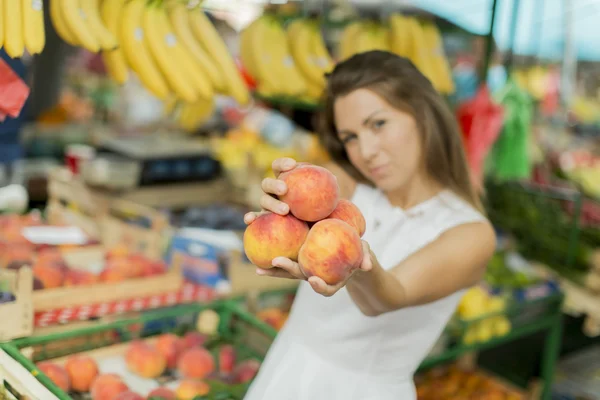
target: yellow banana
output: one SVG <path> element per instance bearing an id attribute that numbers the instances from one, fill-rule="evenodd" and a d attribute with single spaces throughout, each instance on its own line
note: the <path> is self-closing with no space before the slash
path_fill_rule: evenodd
<path id="1" fill-rule="evenodd" d="M 352 56 L 357 53 L 356 44 L 356 39 L 362 30 L 364 24 L 360 21 L 354 21 L 345 27 L 342 33 L 339 44 L 337 57 L 341 60 L 344 60 Z"/>
<path id="2" fill-rule="evenodd" d="M 169 13 L 171 24 L 178 39 L 190 54 L 197 65 L 205 74 L 210 81 L 214 89 L 222 93 L 226 91 L 227 87 L 225 79 L 210 56 L 204 49 L 201 44 L 196 41 L 191 29 L 186 5 L 182 3 L 175 3 Z"/>
<path id="3" fill-rule="evenodd" d="M 424 27 L 424 33 L 432 50 L 432 64 L 431 69 L 434 76 L 434 83 L 436 84 L 436 88 L 443 94 L 450 94 L 455 91 L 455 87 L 450 66 L 445 54 L 442 37 L 436 25 L 432 23 L 427 23 Z"/>
<path id="4" fill-rule="evenodd" d="M 81 9 L 86 18 L 85 22 L 89 29 L 98 41 L 99 45 L 102 50 L 111 50 L 118 47 L 118 43 L 117 38 L 112 31 L 107 28 L 100 15 L 99 0 L 80 0 Z"/>
<path id="5" fill-rule="evenodd" d="M 428 55 L 429 50 L 426 41 L 425 33 L 421 24 L 417 19 L 412 17 L 405 20 L 410 33 L 412 41 L 411 52 L 411 56 L 409 57 L 413 63 L 420 71 L 424 75 L 433 83 L 433 78 L 434 74 L 431 68 L 431 59 Z"/>
<path id="6" fill-rule="evenodd" d="M 406 18 L 401 14 L 394 14 L 389 17 L 390 31 L 391 31 L 390 38 L 390 47 L 391 51 L 398 55 L 405 57 L 409 57 L 410 51 L 411 40 L 408 36 L 409 33 L 406 28 Z"/>
<path id="7" fill-rule="evenodd" d="M 255 55 L 251 48 L 250 44 L 252 33 L 253 28 L 256 27 L 257 20 L 255 20 L 245 28 L 244 28 L 240 34 L 239 54 L 242 64 L 248 73 L 255 79 L 257 79 L 257 74 L 256 69 L 254 65 L 256 61 L 255 61 L 254 57 Z"/>
<path id="8" fill-rule="evenodd" d="M 195 63 L 193 58 L 180 41 L 174 32 L 174 28 L 170 22 L 165 9 L 161 7 L 157 9 L 159 24 L 159 29 L 162 29 L 166 42 L 175 58 L 177 59 L 181 69 L 187 77 L 190 83 L 196 90 L 199 96 L 206 99 L 210 99 L 214 94 L 213 86 L 205 74 L 203 70 L 199 69 Z"/>
<path id="9" fill-rule="evenodd" d="M 124 84 L 128 80 L 129 74 L 128 66 L 125 57 L 121 48 L 118 47 L 111 50 L 106 50 L 101 53 L 109 75 L 113 80 L 120 84 Z M 100 11 L 100 15 L 105 27 L 118 39 L 120 37 L 119 24 L 125 4 L 124 0 L 103 0 Z"/>
<path id="10" fill-rule="evenodd" d="M 285 90 L 281 84 L 282 80 L 285 78 L 281 72 L 282 65 L 276 63 L 276 56 L 273 51 L 274 43 L 269 36 L 268 24 L 273 23 L 271 17 L 267 15 L 263 15 L 256 20 L 249 37 L 248 44 L 253 55 L 255 73 L 255 77 L 258 82 L 258 91 L 264 95 L 269 96 L 285 94 Z"/>
<path id="11" fill-rule="evenodd" d="M 312 35 L 312 46 L 313 52 L 317 60 L 315 60 L 321 71 L 321 73 L 330 73 L 335 65 L 333 60 L 326 46 L 318 25 L 314 24 L 309 28 Z"/>
<path id="12" fill-rule="evenodd" d="M 210 118 L 214 110 L 214 101 L 211 99 L 202 99 L 194 103 L 187 103 L 182 105 L 179 116 L 178 122 L 183 129 L 189 132 L 193 132 Z"/>
<path id="13" fill-rule="evenodd" d="M 12 58 L 21 58 L 24 52 L 24 40 L 22 22 L 23 22 L 22 13 L 22 2 L 15 0 L 5 0 L 3 4 L 4 17 L 4 51 Z"/>
<path id="14" fill-rule="evenodd" d="M 359 33 L 356 35 L 354 44 L 358 53 L 374 50 L 378 50 L 389 51 L 389 33 L 386 28 L 376 23 L 365 23 Z"/>
<path id="15" fill-rule="evenodd" d="M 21 0 L 22 4 L 23 28 L 23 35 L 25 47 L 30 54 L 37 54 L 41 53 L 45 46 L 45 33 L 43 7 L 43 0 Z"/>
<path id="16" fill-rule="evenodd" d="M 88 15 L 83 11 L 81 0 L 62 0 L 62 14 L 65 24 L 81 46 L 91 52 L 97 53 L 100 49 L 100 44 L 90 28 Z"/>
<path id="17" fill-rule="evenodd" d="M 183 67 L 172 50 L 178 45 L 177 40 L 173 35 L 168 32 L 161 17 L 160 9 L 155 6 L 147 6 L 144 11 L 143 16 L 143 25 L 146 36 L 146 42 L 155 61 L 162 72 L 169 85 L 178 97 L 187 102 L 192 102 L 196 101 L 198 97 L 198 93 L 193 86 L 188 83 Z"/>
<path id="18" fill-rule="evenodd" d="M 3 25 L 4 27 L 4 6 L 3 2 L 6 0 L 0 0 L 0 48 L 2 48 L 4 44 L 4 30 Z"/>
<path id="19" fill-rule="evenodd" d="M 146 5 L 146 0 L 132 0 L 124 6 L 120 21 L 120 41 L 124 56 L 130 66 L 136 73 L 146 88 L 152 93 L 160 99 L 166 99 L 170 91 L 166 81 L 150 53 L 145 40 L 145 32 L 142 25 L 142 19 Z"/>
<path id="20" fill-rule="evenodd" d="M 72 46 L 76 46 L 78 44 L 77 40 L 73 34 L 70 30 L 65 21 L 62 12 L 62 0 L 50 0 L 50 17 L 54 28 L 60 38 L 68 44 Z"/>
<path id="21" fill-rule="evenodd" d="M 220 68 L 227 83 L 227 93 L 231 96 L 241 105 L 245 105 L 249 103 L 250 99 L 249 91 L 239 71 L 233 58 L 229 52 L 225 43 L 203 11 L 201 7 L 197 7 L 189 11 L 190 24 L 193 32 L 197 39 L 203 46 L 207 53 L 211 55 Z"/>
<path id="22" fill-rule="evenodd" d="M 325 82 L 323 71 L 317 62 L 317 58 L 313 50 L 314 38 L 307 21 L 301 19 L 297 19 L 290 24 L 287 31 L 287 35 L 290 51 L 299 70 L 304 77 L 309 81 L 319 86 L 323 86 Z"/>

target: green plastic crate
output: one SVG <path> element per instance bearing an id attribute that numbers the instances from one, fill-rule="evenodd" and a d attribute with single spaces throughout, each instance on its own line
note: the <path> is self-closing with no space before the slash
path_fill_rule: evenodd
<path id="1" fill-rule="evenodd" d="M 233 303 L 223 302 L 216 302 L 210 305 L 192 304 L 149 312 L 138 317 L 71 331 L 36 337 L 20 339 L 0 346 L 4 350 L 35 376 L 50 391 L 60 400 L 87 400 L 86 395 L 64 392 L 55 385 L 35 366 L 37 362 L 70 355 L 130 341 L 140 338 L 145 339 L 168 332 L 180 335 L 186 332 L 195 330 L 197 316 L 203 311 L 210 309 L 216 311 L 220 317 L 217 335 L 210 338 L 206 345 L 209 350 L 215 349 L 222 344 L 232 344 L 236 350 L 237 361 L 253 358 L 262 361 L 272 341 L 272 332 L 267 325 L 255 319 L 252 315 L 242 312 Z M 250 384 L 227 385 L 217 381 L 208 381 L 213 389 L 210 394 L 197 399 L 216 400 L 241 400 Z M 26 348 L 34 353 L 30 360 L 20 352 Z"/>
<path id="2" fill-rule="evenodd" d="M 494 225 L 509 233 L 515 237 L 519 252 L 527 259 L 540 261 L 554 269 L 566 277 L 580 283 L 585 272 L 589 268 L 590 249 L 580 242 L 581 231 L 579 221 L 581 209 L 582 197 L 579 191 L 567 188 L 551 187 L 536 184 L 509 182 L 487 182 L 485 203 L 490 219 Z"/>

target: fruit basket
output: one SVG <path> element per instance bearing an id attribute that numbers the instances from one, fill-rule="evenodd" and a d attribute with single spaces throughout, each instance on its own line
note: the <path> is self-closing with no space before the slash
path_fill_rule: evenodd
<path id="1" fill-rule="evenodd" d="M 297 288 L 285 288 L 285 289 L 265 291 L 258 293 L 254 292 L 236 299 L 236 306 L 243 311 L 251 314 L 274 330 L 273 335 L 282 328 L 287 318 L 295 297 Z"/>
<path id="2" fill-rule="evenodd" d="M 563 299 L 563 295 L 561 291 L 539 292 L 540 296 L 522 297 L 517 296 L 511 291 L 500 291 L 482 286 L 477 286 L 470 289 L 462 298 L 455 315 L 447 327 L 447 331 L 459 345 L 476 347 L 482 344 L 491 343 L 495 340 L 510 336 L 513 332 L 533 326 L 539 321 L 552 317 L 560 313 Z"/>
<path id="3" fill-rule="evenodd" d="M 416 376 L 415 380 L 418 400 L 483 399 L 528 400 L 537 399 L 534 389 L 526 391 L 515 386 L 476 367 L 465 367 L 454 364 L 447 366 L 437 367 Z"/>
<path id="4" fill-rule="evenodd" d="M 64 333 L 23 339 L 2 345 L 2 349 L 27 370 L 47 389 L 47 395 L 37 398 L 68 400 L 89 399 L 88 389 L 101 390 L 100 386 L 114 385 L 116 392 L 125 391 L 125 387 L 141 396 L 147 396 L 159 387 L 178 391 L 181 398 L 237 400 L 242 398 L 258 369 L 267 349 L 249 341 L 249 337 L 262 335 L 265 339 L 264 343 L 270 343 L 271 339 L 263 324 L 257 323 L 252 316 L 243 313 L 225 302 L 220 302 L 207 305 L 187 305 L 149 312 L 138 317 Z M 190 383 L 188 397 L 184 396 L 185 388 L 180 387 L 192 379 L 202 382 L 194 393 Z M 19 382 L 7 381 L 5 377 L 4 387 L 19 388 Z M 82 392 L 64 390 L 78 386 Z M 111 378 L 110 374 L 118 374 L 121 379 Z M 147 397 L 130 397 L 135 399 Z"/>

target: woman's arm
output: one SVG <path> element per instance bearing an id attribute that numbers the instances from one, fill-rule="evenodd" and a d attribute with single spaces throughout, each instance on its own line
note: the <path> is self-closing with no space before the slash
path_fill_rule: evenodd
<path id="1" fill-rule="evenodd" d="M 367 316 L 375 316 L 406 307 L 420 305 L 436 301 L 464 288 L 470 287 L 481 280 L 488 262 L 494 253 L 496 244 L 495 233 L 489 223 L 471 223 L 458 226 L 445 232 L 436 240 L 410 256 L 397 266 L 388 271 L 383 269 L 371 253 L 372 270 L 368 272 L 358 271 L 348 282 L 346 286 L 357 307 Z"/>

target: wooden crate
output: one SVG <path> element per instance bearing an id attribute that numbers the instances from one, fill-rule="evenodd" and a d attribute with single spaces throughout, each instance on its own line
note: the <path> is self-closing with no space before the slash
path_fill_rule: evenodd
<path id="1" fill-rule="evenodd" d="M 15 360 L 2 349 L 0 349 L 0 398 L 2 398 L 2 392 L 10 392 L 16 398 L 23 400 L 58 400 L 58 397 L 53 394 L 21 364 Z M 12 397 L 5 397 L 9 399 Z"/>
<path id="2" fill-rule="evenodd" d="M 119 244 L 125 244 L 130 248 L 151 258 L 161 258 L 168 243 L 171 231 L 167 217 L 154 208 L 125 200 L 91 189 L 66 169 L 58 168 L 49 173 L 48 190 L 47 218 L 50 224 L 66 224 L 78 226 L 94 239 L 109 247 Z"/>
<path id="3" fill-rule="evenodd" d="M 31 294 L 33 290 L 33 273 L 29 267 L 25 267 L 17 271 L 0 269 L 0 279 L 8 281 L 11 292 L 15 295 L 16 300 L 10 303 L 0 304 L 0 342 L 8 341 L 17 338 L 31 335 L 33 331 L 33 304 Z"/>

